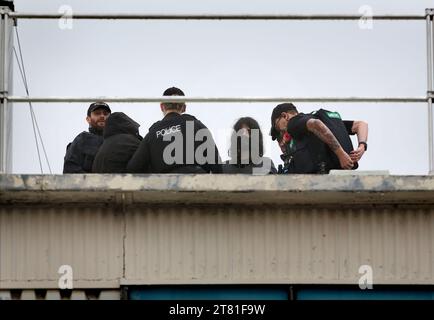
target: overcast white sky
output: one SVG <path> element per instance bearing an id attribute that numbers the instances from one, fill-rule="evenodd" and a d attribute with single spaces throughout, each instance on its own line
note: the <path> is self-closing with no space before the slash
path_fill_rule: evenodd
<path id="1" fill-rule="evenodd" d="M 375 21 L 372 29 L 360 29 L 357 21 L 130 21 L 87 20 L 74 21 L 72 30 L 60 30 L 57 20 L 19 20 L 18 25 L 31 96 L 160 96 L 167 87 L 178 86 L 189 96 L 307 96 L 425 96 L 427 88 L 426 59 L 426 29 L 424 21 Z M 288 1 L 268 0 L 170 1 L 96 0 L 56 1 L 15 0 L 16 12 L 57 12 L 62 5 L 70 5 L 74 12 L 175 13 L 340 13 L 357 14 L 362 5 L 371 5 L 374 14 L 424 14 L 425 8 L 434 7 L 434 0 L 364 1 L 348 0 L 334 1 L 312 0 Z M 360 163 L 360 170 L 388 170 L 393 174 L 428 174 L 428 130 L 427 107 L 425 103 L 396 104 L 339 103 L 327 104 L 298 103 L 299 111 L 308 112 L 322 107 L 340 112 L 344 119 L 366 120 L 369 124 L 369 148 Z M 226 132 L 240 116 L 252 116 L 260 122 L 265 136 L 267 154 L 272 157 L 276 165 L 280 164 L 280 149 L 269 137 L 270 115 L 275 103 L 221 104 L 189 103 L 186 110 L 208 125 L 214 135 L 223 159 L 227 158 L 229 136 Z M 61 173 L 66 145 L 80 132 L 87 129 L 85 118 L 88 104 L 42 104 L 33 104 L 54 174 Z M 13 173 L 40 173 L 28 104 L 14 104 Z M 111 103 L 112 111 L 123 111 L 141 124 L 140 133 L 145 135 L 150 125 L 162 117 L 158 103 L 134 104 Z M 13 95 L 24 96 L 25 91 L 15 64 Z M 44 163 L 44 174 L 49 171 Z"/>

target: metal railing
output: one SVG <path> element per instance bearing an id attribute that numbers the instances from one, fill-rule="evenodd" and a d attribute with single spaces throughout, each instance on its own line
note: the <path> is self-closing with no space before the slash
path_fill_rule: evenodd
<path id="1" fill-rule="evenodd" d="M 11 18 L 28 19 L 58 19 L 70 17 L 74 19 L 87 20 L 94 20 L 98 19 L 109 20 L 359 20 L 364 17 L 360 15 L 354 15 L 336 14 L 332 15 L 328 14 L 321 15 L 317 14 L 314 15 L 310 14 L 306 15 L 300 14 L 154 14 L 120 13 L 82 13 L 69 15 L 58 13 L 21 13 L 11 12 L 7 13 Z M 427 15 L 373 15 L 368 17 L 377 20 L 424 20 Z"/>
<path id="2" fill-rule="evenodd" d="M 428 113 L 428 140 L 429 146 L 428 150 L 429 156 L 429 174 L 434 174 L 434 150 L 433 141 L 434 143 L 433 111 L 432 107 L 434 95 L 433 79 L 434 73 L 434 49 L 433 45 L 434 41 L 434 9 L 426 9 L 426 26 L 427 48 L 427 91 Z"/>
<path id="3" fill-rule="evenodd" d="M 347 102 L 366 103 L 427 103 L 428 97 L 291 97 L 287 96 L 275 97 L 183 97 L 170 97 L 166 96 L 156 97 L 28 97 L 10 96 L 3 98 L 14 103 L 26 103 L 30 102 L 39 103 L 56 103 L 60 102 L 69 103 L 90 103 L 101 100 L 105 102 L 128 103 L 144 103 L 167 102 L 191 102 L 195 103 L 199 102 L 214 103 L 239 103 L 280 102 L 285 101 L 310 103 L 315 102 L 327 103 L 332 102 L 343 103 Z"/>

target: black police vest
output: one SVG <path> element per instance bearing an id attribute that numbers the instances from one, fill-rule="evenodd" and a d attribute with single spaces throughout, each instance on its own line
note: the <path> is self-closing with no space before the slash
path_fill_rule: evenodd
<path id="1" fill-rule="evenodd" d="M 341 169 L 339 160 L 333 151 L 315 135 L 313 133 L 309 133 L 302 139 L 294 139 L 293 144 L 292 158 L 288 169 L 288 173 L 327 173 L 333 169 Z M 338 112 L 332 112 L 324 109 L 320 109 L 311 113 L 316 118 L 320 120 L 326 125 L 336 138 L 346 153 L 349 153 L 354 150 L 352 143 L 344 123 Z M 355 163 L 352 169 L 357 169 L 359 164 Z"/>

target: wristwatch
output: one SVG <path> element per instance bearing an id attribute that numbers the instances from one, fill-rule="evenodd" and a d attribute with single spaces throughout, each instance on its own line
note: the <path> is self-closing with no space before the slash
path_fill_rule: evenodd
<path id="1" fill-rule="evenodd" d="M 365 142 L 359 142 L 359 147 L 361 144 L 364 145 L 365 153 L 367 150 L 367 143 Z"/>

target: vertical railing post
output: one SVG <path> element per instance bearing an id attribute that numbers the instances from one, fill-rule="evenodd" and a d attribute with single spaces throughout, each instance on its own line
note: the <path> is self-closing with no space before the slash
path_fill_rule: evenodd
<path id="1" fill-rule="evenodd" d="M 5 98 L 12 93 L 12 63 L 13 35 L 13 19 L 9 17 L 8 13 L 12 12 L 14 9 L 13 1 L 0 1 L 0 173 L 11 173 L 12 169 L 12 110 L 11 103 Z"/>
<path id="2" fill-rule="evenodd" d="M 434 35 L 434 25 L 433 21 L 434 13 L 434 9 L 426 9 L 426 26 L 427 48 L 427 87 L 428 109 L 428 136 L 429 168 L 429 173 L 430 175 L 434 174 L 434 149 L 433 142 L 434 138 L 433 113 L 433 105 L 434 91 L 433 86 L 434 78 L 433 80 L 434 70 L 433 71 L 434 63 L 434 55 L 433 51 Z"/>

